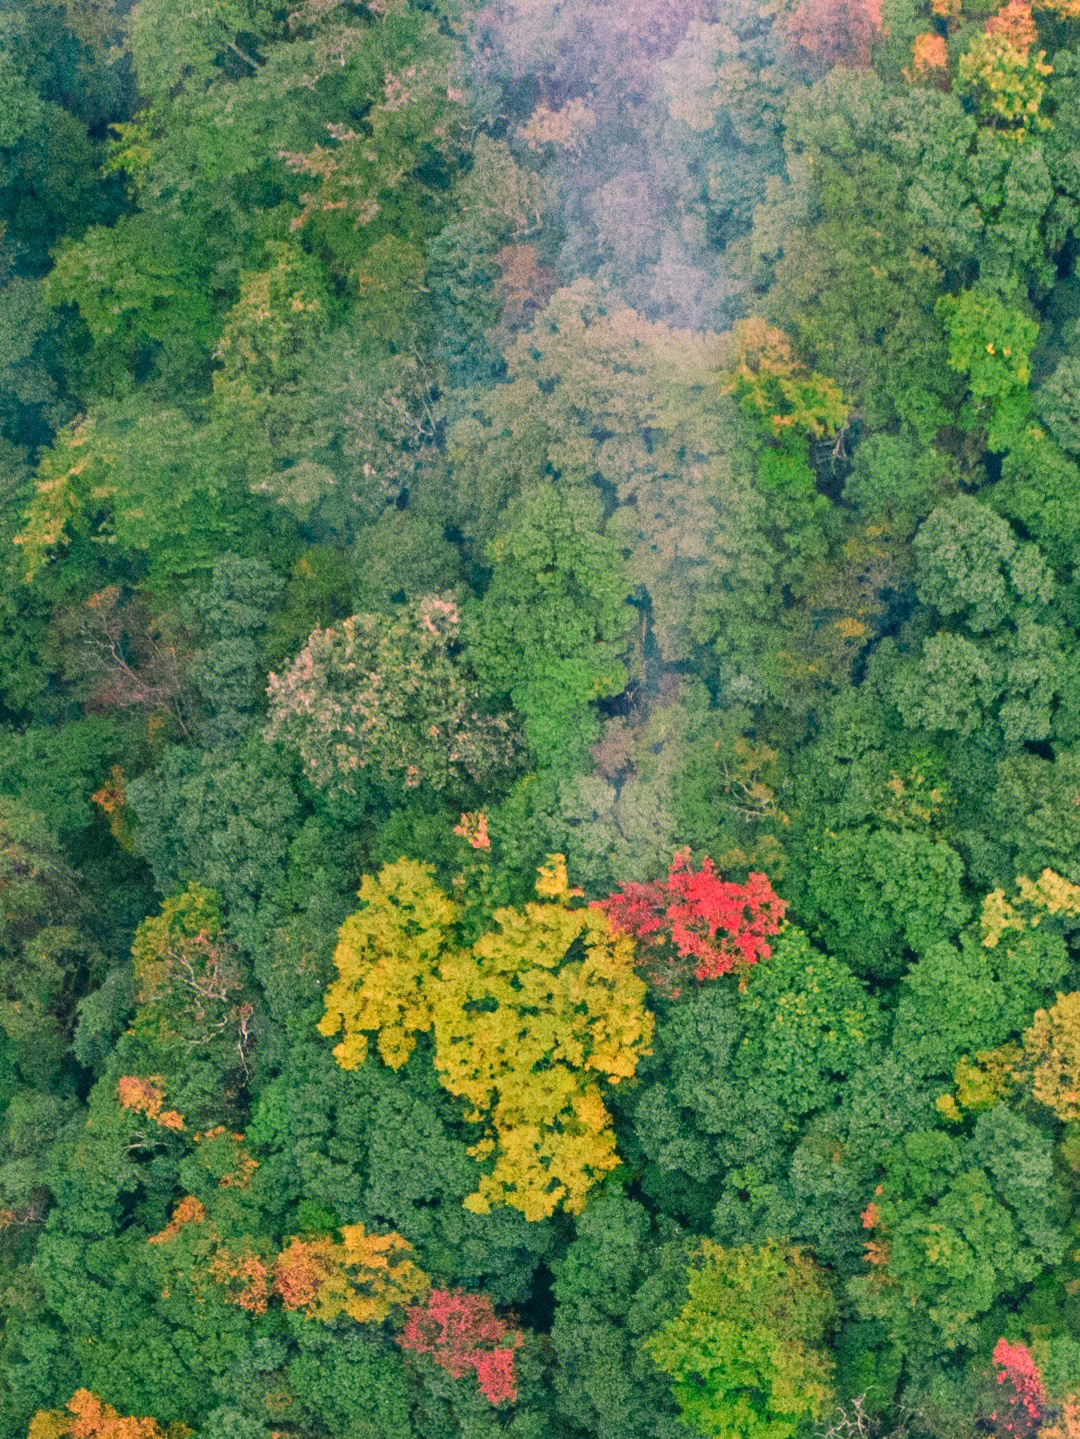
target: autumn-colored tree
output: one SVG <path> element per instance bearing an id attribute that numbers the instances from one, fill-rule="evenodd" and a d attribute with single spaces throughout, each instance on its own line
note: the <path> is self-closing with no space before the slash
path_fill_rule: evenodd
<path id="1" fill-rule="evenodd" d="M 835 1307 L 824 1274 L 804 1250 L 771 1242 L 763 1247 L 725 1248 L 706 1239 L 697 1252 L 688 1274 L 689 1298 L 679 1313 L 645 1343 L 649 1354 L 672 1376 L 673 1392 L 687 1419 L 703 1434 L 748 1439 L 789 1439 L 806 1420 L 821 1419 L 831 1395 L 831 1361 L 824 1349 L 824 1334 Z"/>
<path id="2" fill-rule="evenodd" d="M 1013 900 L 1007 898 L 1003 889 L 994 890 L 985 897 L 980 914 L 981 939 L 984 949 L 996 949 L 1006 935 L 1013 933 L 1022 934 L 1054 920 L 1073 924 L 1080 919 L 1080 886 L 1049 868 L 1045 868 L 1035 882 L 1022 875 L 1016 880 L 1016 894 Z"/>
<path id="3" fill-rule="evenodd" d="M 184 1129 L 183 1118 L 176 1110 L 164 1110 L 164 1082 L 160 1076 L 146 1077 L 124 1075 L 117 1082 L 116 1095 L 120 1108 L 149 1117 L 163 1127 L 174 1130 Z"/>
<path id="4" fill-rule="evenodd" d="M 935 31 L 922 32 L 914 38 L 912 49 L 912 62 L 910 70 L 905 69 L 904 76 L 913 82 L 929 82 L 944 86 L 947 82 L 948 50 L 945 38 Z"/>
<path id="5" fill-rule="evenodd" d="M 1057 1406 L 1053 1417 L 1044 1422 L 1039 1432 L 1043 1439 L 1076 1439 L 1080 1434 L 1080 1396 L 1070 1394 L 1063 1398 Z"/>
<path id="6" fill-rule="evenodd" d="M 787 431 L 820 439 L 833 437 L 847 423 L 851 410 L 834 381 L 810 370 L 794 356 L 790 340 L 784 333 L 758 317 L 738 322 L 730 335 L 727 366 L 730 388 L 746 411 L 760 416 L 764 426 L 777 438 Z"/>
<path id="7" fill-rule="evenodd" d="M 148 1237 L 147 1242 L 153 1244 L 167 1243 L 178 1235 L 186 1225 L 203 1223 L 207 1216 L 207 1209 L 195 1195 L 187 1195 L 180 1200 L 175 1207 L 167 1225 L 156 1234 Z"/>
<path id="8" fill-rule="evenodd" d="M 124 771 L 122 765 L 111 765 L 109 779 L 90 796 L 91 803 L 96 804 L 109 819 L 110 831 L 120 846 L 130 852 L 134 845 L 133 830 L 133 817 L 127 802 Z"/>
<path id="9" fill-rule="evenodd" d="M 236 1026 L 242 1056 L 249 1039 L 247 1025 L 251 1010 L 241 999 L 242 982 L 235 952 L 223 933 L 223 923 L 216 897 L 202 886 L 191 884 L 181 893 L 165 901 L 159 914 L 145 920 L 138 930 L 132 950 L 139 1002 L 164 1018 L 166 1029 L 196 1044 L 203 1044 Z"/>
<path id="10" fill-rule="evenodd" d="M 518 750 L 508 718 L 484 714 L 476 682 L 456 654 L 460 620 L 456 600 L 448 594 L 428 596 L 395 615 L 360 614 L 327 629 L 317 629 L 283 675 L 270 675 L 270 740 L 280 739 L 299 750 L 307 777 L 319 788 L 331 786 L 353 795 L 364 774 L 394 792 L 426 785 L 438 790 L 470 781 L 491 783 L 511 770 Z"/>
<path id="11" fill-rule="evenodd" d="M 1030 1069 L 1032 1090 L 1035 1100 L 1049 1108 L 1062 1122 L 1071 1123 L 1080 1119 L 1080 993 L 1060 994 L 1049 1010 L 1039 1009 L 1024 1037 L 1025 1060 Z"/>
<path id="12" fill-rule="evenodd" d="M 556 856 L 537 884 L 541 902 L 495 911 L 495 928 L 467 948 L 453 946 L 450 929 L 456 909 L 434 883 L 431 867 L 404 862 L 389 867 L 360 890 L 366 906 L 343 925 L 336 957 L 338 977 L 328 992 L 322 1032 L 344 1034 L 334 1053 L 346 1069 L 362 1064 L 373 1036 L 386 1063 L 400 1069 L 412 1051 L 418 1034 L 433 1032 L 435 1067 L 445 1088 L 468 1102 L 470 1121 L 486 1125 L 486 1134 L 470 1151 L 476 1158 L 495 1162 L 465 1206 L 485 1214 L 497 1202 L 521 1209 L 528 1219 L 541 1219 L 560 1206 L 577 1213 L 591 1185 L 617 1164 L 614 1137 L 598 1083 L 630 1079 L 652 1036 L 652 1017 L 644 1009 L 645 986 L 636 975 L 630 938 L 614 934 L 606 916 L 596 908 L 572 906 L 563 857 Z"/>
<path id="13" fill-rule="evenodd" d="M 995 1381 L 999 1391 L 995 1396 L 995 1407 L 988 1417 L 997 1435 L 1012 1435 L 1016 1439 L 1033 1434 L 1040 1428 L 1045 1411 L 1047 1399 L 1039 1369 L 1028 1346 L 1022 1343 L 1012 1343 L 1000 1337 L 994 1348 L 992 1358 L 996 1368 Z"/>
<path id="14" fill-rule="evenodd" d="M 246 1238 L 238 1243 L 223 1244 L 211 1256 L 208 1267 L 208 1273 L 218 1287 L 222 1298 L 228 1303 L 233 1304 L 253 1315 L 266 1313 L 271 1289 L 269 1268 L 264 1254 L 257 1251 Z"/>
<path id="15" fill-rule="evenodd" d="M 1005 1043 L 992 1050 L 979 1050 L 969 1057 L 965 1056 L 958 1061 L 954 1071 L 955 1094 L 947 1093 L 937 1097 L 936 1108 L 951 1122 L 960 1122 L 966 1112 L 977 1113 L 992 1107 L 1012 1094 L 1020 1077 L 1018 1065 L 1021 1055 L 1020 1047 L 1012 1043 Z"/>
<path id="16" fill-rule="evenodd" d="M 478 1159 L 494 1158 L 493 1172 L 483 1175 L 465 1207 L 484 1214 L 496 1203 L 520 1208 L 529 1220 L 544 1217 L 560 1206 L 578 1213 L 591 1186 L 618 1164 L 613 1133 L 598 1080 L 614 1084 L 632 1077 L 652 1035 L 652 1018 L 643 1007 L 645 987 L 634 972 L 633 946 L 626 937 L 614 934 L 606 917 L 595 908 L 571 908 L 567 902 L 565 868 L 556 860 L 546 902 L 498 910 L 494 917 L 497 929 L 481 937 L 469 952 L 451 953 L 443 961 L 434 1022 L 436 1067 L 447 1090 L 469 1102 L 471 1119 L 489 1124 L 489 1133 L 471 1150 Z"/>
<path id="17" fill-rule="evenodd" d="M 327 1323 L 343 1315 L 359 1323 L 382 1322 L 395 1306 L 407 1305 L 426 1292 L 430 1282 L 409 1257 L 413 1247 L 396 1232 L 382 1235 L 366 1232 L 364 1224 L 342 1225 L 340 1242 L 326 1236 L 310 1239 L 294 1238 L 273 1263 L 273 1288 L 286 1309 L 302 1311 L 306 1316 Z"/>
<path id="18" fill-rule="evenodd" d="M 117 1410 L 86 1389 L 78 1389 L 67 1403 L 66 1411 L 39 1411 L 31 1421 L 27 1439 L 171 1439 L 172 1429 L 163 1429 L 151 1418 L 122 1417 Z"/>
<path id="19" fill-rule="evenodd" d="M 799 49 L 825 66 L 847 63 L 863 67 L 870 65 L 872 47 L 882 28 L 882 0 L 803 0 L 787 18 L 786 25 L 791 42 Z"/>
<path id="20" fill-rule="evenodd" d="M 501 272 L 495 286 L 502 314 L 494 338 L 504 349 L 518 333 L 529 328 L 536 315 L 550 298 L 557 286 L 557 274 L 552 268 L 540 262 L 536 245 L 523 243 L 506 245 L 493 257 Z"/>
<path id="21" fill-rule="evenodd" d="M 1044 50 L 1036 49 L 1038 34 L 1028 0 L 1010 0 L 989 20 L 959 60 L 957 83 L 958 92 L 971 98 L 981 116 L 989 123 L 1008 133 L 1022 135 L 1026 129 L 1047 129 L 1051 122 L 1040 110 L 1051 66 L 1047 64 Z"/>
<path id="22" fill-rule="evenodd" d="M 666 881 L 629 884 L 599 903 L 616 929 L 632 936 L 641 947 L 643 968 L 652 983 L 675 997 L 692 976 L 700 981 L 717 978 L 734 969 L 749 966 L 770 957 L 769 937 L 779 932 L 786 908 L 763 873 L 752 873 L 745 884 L 722 880 L 707 857 L 697 872 L 691 866 L 689 849 L 674 855 Z"/>
<path id="23" fill-rule="evenodd" d="M 377 876 L 364 876 L 358 893 L 363 906 L 342 924 L 334 957 L 337 975 L 327 991 L 320 1031 L 325 1035 L 344 1034 L 333 1053 L 344 1069 L 354 1069 L 366 1060 L 370 1035 L 376 1035 L 380 1057 L 395 1070 L 405 1063 L 414 1048 L 417 1034 L 430 1033 L 439 960 L 459 910 L 432 882 L 430 867 L 403 860 L 383 868 Z"/>
<path id="24" fill-rule="evenodd" d="M 404 1328 L 396 1340 L 403 1349 L 426 1355 L 455 1378 L 464 1377 L 471 1369 L 485 1398 L 493 1405 L 516 1402 L 517 1390 L 514 1369 L 514 1352 L 522 1343 L 522 1334 L 496 1315 L 488 1296 L 448 1290 L 433 1290 L 422 1305 L 414 1305 L 406 1312 Z"/>

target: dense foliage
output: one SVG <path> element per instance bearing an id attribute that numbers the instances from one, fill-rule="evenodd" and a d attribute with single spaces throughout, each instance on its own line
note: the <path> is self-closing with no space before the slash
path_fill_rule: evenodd
<path id="1" fill-rule="evenodd" d="M 0 0 L 0 1439 L 1036 1439 L 1080 1437 L 1080 2 L 1036 0 Z"/>

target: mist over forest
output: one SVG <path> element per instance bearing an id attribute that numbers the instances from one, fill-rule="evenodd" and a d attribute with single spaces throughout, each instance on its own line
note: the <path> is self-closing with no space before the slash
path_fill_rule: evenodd
<path id="1" fill-rule="evenodd" d="M 1080 0 L 0 0 L 0 1439 L 1080 1439 Z"/>

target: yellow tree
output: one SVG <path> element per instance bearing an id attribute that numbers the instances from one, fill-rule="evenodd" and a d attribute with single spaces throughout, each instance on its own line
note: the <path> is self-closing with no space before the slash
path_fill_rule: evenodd
<path id="1" fill-rule="evenodd" d="M 958 61 L 958 92 L 971 97 L 982 117 L 1000 130 L 1020 137 L 1028 127 L 1044 129 L 1051 127 L 1050 119 L 1040 113 L 1046 78 L 1053 72 L 1042 49 L 1036 49 L 1038 34 L 1029 3 L 1024 0 L 1010 0 L 990 19 Z"/>
<path id="2" fill-rule="evenodd" d="M 364 876 L 359 892 L 363 907 L 343 923 L 334 958 L 339 977 L 328 988 L 320 1031 L 329 1036 L 342 1032 L 343 1038 L 333 1051 L 341 1067 L 353 1070 L 367 1059 L 369 1035 L 376 1035 L 379 1055 L 390 1068 L 399 1069 L 412 1053 L 416 1036 L 432 1029 L 432 994 L 441 952 L 457 913 L 456 906 L 434 885 L 431 867 L 403 859 L 384 868 L 377 877 Z"/>
<path id="3" fill-rule="evenodd" d="M 443 967 L 435 1018 L 436 1065 L 445 1088 L 470 1103 L 470 1118 L 487 1126 L 487 1133 L 472 1149 L 478 1159 L 495 1158 L 492 1172 L 484 1175 L 465 1206 L 481 1213 L 500 1203 L 518 1208 L 531 1220 L 548 1216 L 560 1203 L 572 1213 L 582 1209 L 589 1188 L 620 1161 L 599 1084 L 631 1078 L 652 1034 L 652 1017 L 644 1009 L 645 984 L 636 973 L 632 939 L 614 933 L 601 910 L 569 907 L 560 886 L 548 901 L 495 912 L 496 930 L 480 938 L 469 953 L 449 957 Z"/>
<path id="4" fill-rule="evenodd" d="M 818 439 L 835 436 L 846 425 L 852 410 L 833 380 L 809 369 L 795 358 L 788 336 L 756 317 L 737 322 L 727 340 L 726 388 L 735 395 L 749 413 L 757 414 L 778 438 L 786 429 Z"/>
<path id="5" fill-rule="evenodd" d="M 1060 994 L 1050 1010 L 1038 1009 L 1024 1039 L 1025 1056 L 1029 1065 L 1034 1099 L 1047 1107 L 1063 1122 L 1070 1123 L 1080 1119 L 1080 993 Z"/>
<path id="6" fill-rule="evenodd" d="M 982 942 L 985 948 L 995 948 L 1006 932 L 1037 928 L 1043 918 L 1073 920 L 1080 919 L 1080 887 L 1047 867 L 1035 882 L 1022 875 L 1016 881 L 1017 894 L 1014 900 L 1009 900 L 1001 888 L 987 895 L 983 903 L 981 918 Z"/>
<path id="7" fill-rule="evenodd" d="M 286 1309 L 299 1310 L 309 1317 L 328 1322 L 343 1314 L 360 1323 L 377 1323 L 385 1319 L 396 1305 L 408 1305 L 429 1291 L 430 1279 L 409 1259 L 413 1247 L 396 1232 L 383 1235 L 367 1234 L 363 1224 L 342 1226 L 340 1243 L 326 1235 L 308 1240 L 296 1238 L 277 1257 L 273 1266 L 274 1286 Z"/>
<path id="8" fill-rule="evenodd" d="M 644 1004 L 646 987 L 635 971 L 632 940 L 614 934 L 603 912 L 574 904 L 561 855 L 539 877 L 537 902 L 495 912 L 495 928 L 467 949 L 453 944 L 454 904 L 436 887 L 430 867 L 402 861 L 365 880 L 360 892 L 365 906 L 342 927 L 336 958 L 339 976 L 328 992 L 322 1032 L 343 1035 L 334 1053 L 346 1069 L 364 1062 L 372 1036 L 384 1061 L 396 1069 L 406 1062 L 420 1033 L 433 1033 L 436 1068 L 444 1088 L 469 1104 L 468 1119 L 485 1128 L 471 1152 L 479 1160 L 493 1162 L 465 1206 L 484 1213 L 496 1202 L 519 1208 L 530 1220 L 545 1217 L 561 1205 L 572 1213 L 580 1210 L 590 1187 L 619 1161 L 601 1087 L 632 1077 L 651 1040 L 653 1021 Z"/>

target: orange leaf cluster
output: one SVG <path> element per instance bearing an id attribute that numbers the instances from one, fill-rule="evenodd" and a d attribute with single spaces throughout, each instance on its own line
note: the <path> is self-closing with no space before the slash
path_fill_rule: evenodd
<path id="1" fill-rule="evenodd" d="M 116 764 L 111 767 L 109 780 L 90 796 L 91 802 L 98 806 L 109 818 L 111 834 L 124 849 L 131 850 L 134 842 L 132 817 L 127 805 L 124 771 L 122 765 Z"/>
<path id="2" fill-rule="evenodd" d="M 999 12 L 987 21 L 985 28 L 987 34 L 1001 36 L 1023 59 L 1027 60 L 1031 47 L 1038 41 L 1038 34 L 1028 0 L 1009 0 Z"/>
<path id="3" fill-rule="evenodd" d="M 260 1256 L 244 1244 L 235 1254 L 224 1247 L 216 1253 L 210 1263 L 210 1276 L 225 1290 L 224 1298 L 253 1314 L 265 1313 L 271 1291 L 270 1270 Z"/>
<path id="4" fill-rule="evenodd" d="M 903 72 L 909 81 L 916 82 L 931 79 L 944 83 L 948 61 L 948 49 L 945 39 L 938 33 L 931 31 L 916 35 L 913 45 L 912 68 Z"/>
<path id="5" fill-rule="evenodd" d="M 203 1223 L 207 1212 L 204 1205 L 192 1194 L 182 1198 L 177 1205 L 167 1225 L 156 1234 L 149 1237 L 147 1242 L 153 1244 L 165 1243 L 177 1236 L 185 1225 Z"/>
<path id="6" fill-rule="evenodd" d="M 183 1116 L 174 1110 L 164 1110 L 164 1083 L 160 1076 L 145 1078 L 134 1076 L 121 1076 L 117 1085 L 116 1096 L 122 1108 L 143 1114 L 165 1128 L 176 1131 L 182 1130 L 184 1126 Z"/>
<path id="7" fill-rule="evenodd" d="M 39 1411 L 31 1422 L 27 1439 L 166 1439 L 165 1431 L 151 1418 L 124 1417 L 88 1390 L 79 1388 L 66 1404 L 67 1414 L 62 1411 Z"/>
<path id="8" fill-rule="evenodd" d="M 368 1234 L 362 1224 L 342 1226 L 340 1243 L 328 1236 L 307 1240 L 294 1238 L 273 1263 L 273 1287 L 287 1309 L 304 1311 L 305 1316 L 327 1322 L 343 1314 L 360 1323 L 381 1322 L 395 1306 L 408 1304 L 429 1290 L 428 1277 L 410 1260 L 411 1245 L 394 1231 L 386 1235 Z"/>

